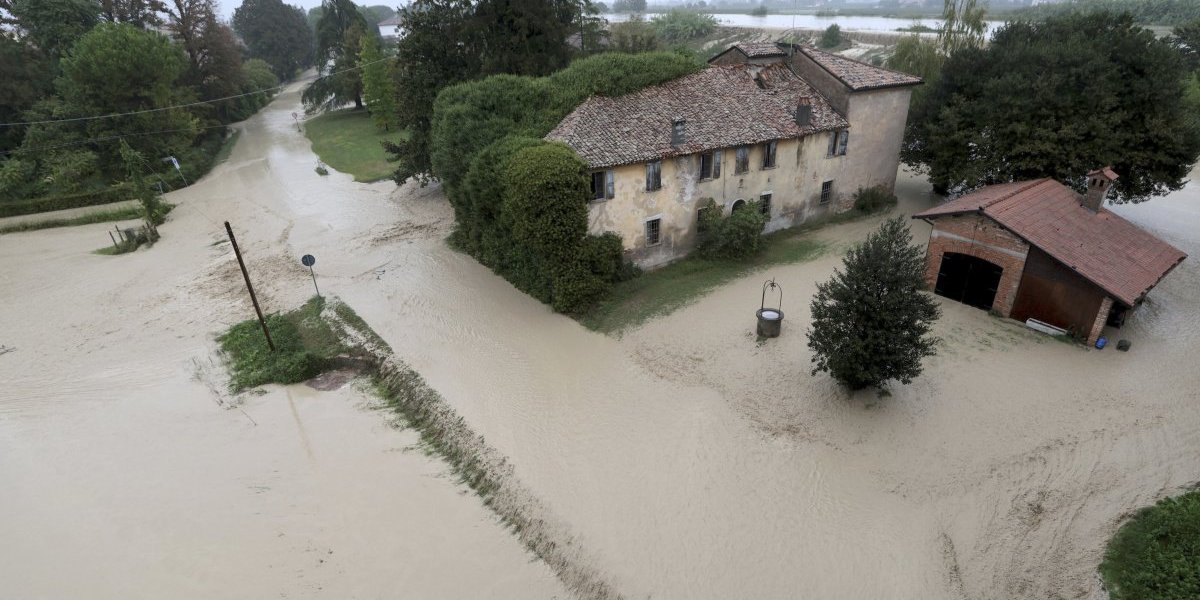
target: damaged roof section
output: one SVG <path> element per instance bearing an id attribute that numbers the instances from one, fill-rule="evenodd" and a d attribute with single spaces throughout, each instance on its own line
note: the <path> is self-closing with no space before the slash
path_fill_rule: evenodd
<path id="1" fill-rule="evenodd" d="M 1103 207 L 1095 213 L 1081 205 L 1080 196 L 1074 190 L 1052 179 L 1046 179 L 991 185 L 955 200 L 916 214 L 913 218 L 930 219 L 970 213 L 982 213 L 1097 285 L 1125 305 L 1133 306 L 1170 271 L 1187 257 L 1185 253 Z"/>
<path id="2" fill-rule="evenodd" d="M 924 81 L 920 78 L 896 71 L 876 66 L 835 54 L 825 52 L 811 46 L 793 45 L 794 50 L 806 56 L 831 74 L 853 91 L 861 91 L 884 88 L 917 85 Z"/>
<path id="3" fill-rule="evenodd" d="M 767 66 L 741 65 L 708 68 L 696 73 L 624 96 L 612 98 L 593 96 L 577 107 L 546 136 L 547 140 L 563 142 L 573 148 L 591 168 L 609 167 L 768 141 L 801 137 L 815 133 L 847 127 L 849 123 L 815 89 L 782 63 Z M 797 122 L 797 108 L 802 102 L 806 98 L 812 113 L 806 125 Z M 682 120 L 682 137 L 672 145 L 673 124 Z"/>

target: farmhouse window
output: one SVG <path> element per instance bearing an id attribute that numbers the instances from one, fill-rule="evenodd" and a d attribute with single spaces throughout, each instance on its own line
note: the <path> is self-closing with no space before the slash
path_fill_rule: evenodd
<path id="1" fill-rule="evenodd" d="M 830 133 L 829 145 L 828 147 L 827 156 L 842 156 L 846 154 L 848 142 L 849 130 L 838 130 Z"/>
<path id="2" fill-rule="evenodd" d="M 661 241 L 661 218 L 657 218 L 646 221 L 645 228 L 646 242 L 648 246 L 658 245 Z"/>
<path id="3" fill-rule="evenodd" d="M 760 212 L 769 219 L 771 215 L 771 209 L 772 193 L 765 193 L 760 196 Z"/>
<path id="4" fill-rule="evenodd" d="M 601 200 L 613 198 L 615 189 L 614 180 L 614 172 L 611 170 L 604 170 L 591 173 L 591 191 L 593 200 Z"/>
<path id="5" fill-rule="evenodd" d="M 721 170 L 722 151 L 717 150 L 710 152 L 700 154 L 700 180 L 720 178 Z"/>
<path id="6" fill-rule="evenodd" d="M 736 149 L 735 162 L 735 174 L 741 174 L 748 171 L 749 157 L 749 152 L 750 148 L 747 146 L 743 146 Z"/>
<path id="7" fill-rule="evenodd" d="M 653 191 L 661 189 L 662 185 L 661 180 L 661 161 L 653 161 L 646 164 L 646 191 Z"/>
<path id="8" fill-rule="evenodd" d="M 777 141 L 773 140 L 766 142 L 763 146 L 764 153 L 763 162 L 763 169 L 767 169 L 775 167 L 776 165 Z"/>
<path id="9" fill-rule="evenodd" d="M 833 186 L 833 180 L 823 182 L 820 197 L 820 204 L 827 204 L 832 200 Z"/>

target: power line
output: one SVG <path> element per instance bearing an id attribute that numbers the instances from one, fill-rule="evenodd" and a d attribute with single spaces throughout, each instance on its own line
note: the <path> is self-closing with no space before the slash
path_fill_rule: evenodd
<path id="1" fill-rule="evenodd" d="M 282 84 L 274 87 L 260 89 L 256 91 L 219 98 L 183 104 L 143 110 L 95 116 L 20 122 L 0 123 L 0 127 L 24 126 L 42 124 L 86 121 L 127 116 L 185 108 L 214 103 L 272 91 L 282 90 L 287 84 Z M 323 79 L 336 75 L 360 69 L 375 63 L 393 59 L 396 57 L 386 57 L 381 59 L 321 76 L 316 79 Z"/>

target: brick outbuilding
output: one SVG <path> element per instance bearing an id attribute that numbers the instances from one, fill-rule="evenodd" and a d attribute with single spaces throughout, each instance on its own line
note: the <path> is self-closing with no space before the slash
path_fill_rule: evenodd
<path id="1" fill-rule="evenodd" d="M 1066 330 L 1093 345 L 1100 336 L 1105 323 L 1120 326 L 1128 310 L 1138 306 L 1153 287 L 1187 255 L 1101 206 L 1116 174 L 1107 168 L 1088 173 L 1088 191 L 1082 196 L 1055 180 L 1043 179 L 988 186 L 956 200 L 914 215 L 934 226 L 927 249 L 926 283 L 938 294 L 1018 320 L 1034 319 Z"/>

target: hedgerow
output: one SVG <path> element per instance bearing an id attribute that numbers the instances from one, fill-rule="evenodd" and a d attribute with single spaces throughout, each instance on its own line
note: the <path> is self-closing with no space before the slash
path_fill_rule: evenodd
<path id="1" fill-rule="evenodd" d="M 430 152 L 433 175 L 441 181 L 457 216 L 454 243 L 518 287 L 561 312 L 580 312 L 603 295 L 612 283 L 637 271 L 623 263 L 621 238 L 611 234 L 598 237 L 587 235 L 587 207 L 589 187 L 586 164 L 568 146 L 546 143 L 542 138 L 580 103 L 592 95 L 619 96 L 692 73 L 703 67 L 692 59 L 669 53 L 620 54 L 610 53 L 584 58 L 549 76 L 538 78 L 499 75 L 447 87 L 437 95 L 432 118 Z"/>

